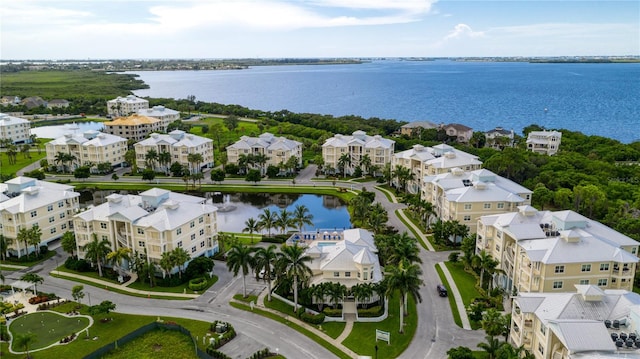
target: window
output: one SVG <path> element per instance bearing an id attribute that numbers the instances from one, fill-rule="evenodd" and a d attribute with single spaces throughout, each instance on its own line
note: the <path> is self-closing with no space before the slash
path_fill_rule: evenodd
<path id="1" fill-rule="evenodd" d="M 201 241 L 200 246 L 201 248 L 205 246 L 205 241 Z"/>
<path id="2" fill-rule="evenodd" d="M 191 221 L 190 224 L 190 228 L 193 228 L 195 226 L 195 222 L 193 221 Z"/>
<path id="3" fill-rule="evenodd" d="M 178 248 L 182 248 L 182 241 L 179 241 L 177 244 L 177 246 Z"/>
<path id="4" fill-rule="evenodd" d="M 546 327 L 545 325 L 541 323 L 540 326 L 541 324 L 540 328 L 540 332 L 543 334 L 546 334 Z"/>
<path id="5" fill-rule="evenodd" d="M 500 252 L 501 248 L 499 244 L 496 244 L 495 246 L 495 250 L 498 252 Z"/>
<path id="6" fill-rule="evenodd" d="M 63 201 L 59 201 L 61 202 L 58 202 L 58 208 L 60 208 L 64 206 L 64 202 Z"/>
<path id="7" fill-rule="evenodd" d="M 33 210 L 35 211 L 31 211 L 30 214 L 30 215 L 32 218 L 37 216 L 37 211 Z"/>
<path id="8" fill-rule="evenodd" d="M 204 219 L 203 217 L 200 217 L 198 221 L 200 222 L 198 223 L 203 223 Z"/>
<path id="9" fill-rule="evenodd" d="M 501 203 L 497 203 L 497 208 L 500 209 L 504 209 L 505 206 L 503 202 L 499 202 Z"/>
<path id="10" fill-rule="evenodd" d="M 368 280 L 368 272 L 364 271 L 366 272 L 363 272 L 363 278 L 364 280 Z"/>
<path id="11" fill-rule="evenodd" d="M 579 281 L 579 284 L 582 285 L 589 285 L 589 280 L 587 279 L 583 279 Z"/>
<path id="12" fill-rule="evenodd" d="M 464 204 L 464 209 L 466 210 L 470 210 L 472 209 L 472 205 L 473 204 L 468 203 Z"/>
<path id="13" fill-rule="evenodd" d="M 345 277 L 351 277 L 351 272 L 345 272 Z"/>
<path id="14" fill-rule="evenodd" d="M 103 229 L 107 229 L 107 224 L 105 223 L 100 223 L 100 228 Z"/>
<path id="15" fill-rule="evenodd" d="M 138 246 L 141 247 L 145 247 L 145 242 L 143 241 L 138 241 Z"/>
<path id="16" fill-rule="evenodd" d="M 484 209 L 491 209 L 491 203 L 484 203 L 483 206 Z"/>
<path id="17" fill-rule="evenodd" d="M 102 235 L 102 240 L 108 240 L 108 239 L 107 235 Z"/>
<path id="18" fill-rule="evenodd" d="M 607 280 L 606 278 L 604 279 L 600 279 L 598 280 L 598 284 L 596 285 L 601 286 L 607 286 Z"/>
<path id="19" fill-rule="evenodd" d="M 559 266 L 555 266 L 555 273 L 564 273 L 565 266 L 563 265 L 557 265 Z"/>
<path id="20" fill-rule="evenodd" d="M 541 343 L 538 343 L 538 351 L 541 353 L 539 354 L 544 354 L 544 348 Z"/>
<path id="21" fill-rule="evenodd" d="M 50 223 L 51 223 L 55 221 L 55 217 L 53 215 L 51 218 L 50 216 L 48 220 L 49 222 Z"/>
<path id="22" fill-rule="evenodd" d="M 636 246 L 635 248 L 634 246 L 631 251 L 632 254 L 636 254 L 637 250 Z"/>
<path id="23" fill-rule="evenodd" d="M 591 270 L 591 264 L 583 264 L 581 267 L 581 272 L 590 272 Z"/>
<path id="24" fill-rule="evenodd" d="M 471 221 L 471 216 L 469 215 L 465 215 L 463 218 L 464 221 Z"/>
<path id="25" fill-rule="evenodd" d="M 191 238 L 192 241 L 195 240 L 196 236 L 195 234 L 191 234 L 190 238 Z"/>
<path id="26" fill-rule="evenodd" d="M 200 229 L 199 234 L 200 236 L 204 235 L 204 229 Z"/>
<path id="27" fill-rule="evenodd" d="M 66 218 L 64 217 L 66 216 L 64 212 L 63 212 L 62 213 L 61 212 L 59 216 L 62 220 L 62 218 Z"/>
<path id="28" fill-rule="evenodd" d="M 182 232 L 181 228 L 178 228 L 176 231 L 176 235 L 180 235 Z"/>
<path id="29" fill-rule="evenodd" d="M 145 230 L 141 228 L 137 228 L 137 232 L 138 234 L 142 234 L 146 233 L 143 231 Z"/>
<path id="30" fill-rule="evenodd" d="M 56 233 L 56 228 L 54 227 L 52 228 L 51 228 L 50 232 L 51 234 Z"/>
<path id="31" fill-rule="evenodd" d="M 194 253 L 195 253 L 197 249 L 196 250 L 196 246 L 194 246 L 191 248 L 191 252 Z"/>
<path id="32" fill-rule="evenodd" d="M 53 205 L 48 205 L 47 207 L 47 211 L 53 211 Z"/>
<path id="33" fill-rule="evenodd" d="M 554 281 L 553 284 L 553 289 L 562 289 L 563 287 L 563 281 Z"/>
<path id="34" fill-rule="evenodd" d="M 609 269 L 609 263 L 601 263 L 600 266 L 600 271 L 608 271 Z"/>
<path id="35" fill-rule="evenodd" d="M 67 228 L 67 224 L 65 223 L 64 222 L 61 226 L 61 229 L 64 230 Z"/>
<path id="36" fill-rule="evenodd" d="M 339 272 L 334 272 L 333 275 L 335 277 L 339 277 Z"/>

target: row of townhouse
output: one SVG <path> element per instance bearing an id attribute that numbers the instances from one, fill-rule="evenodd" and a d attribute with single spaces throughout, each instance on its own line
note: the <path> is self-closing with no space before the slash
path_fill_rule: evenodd
<path id="1" fill-rule="evenodd" d="M 288 162 L 291 157 L 296 157 L 298 166 L 302 166 L 302 143 L 297 141 L 291 140 L 284 137 L 277 137 L 270 133 L 266 132 L 257 137 L 242 136 L 240 140 L 231 145 L 226 147 L 228 163 L 235 164 L 240 164 L 241 156 L 258 155 L 266 156 L 266 161 L 264 168 L 270 166 L 274 166 L 278 167 Z"/>
<path id="2" fill-rule="evenodd" d="M 8 140 L 15 144 L 21 144 L 30 142 L 30 123 L 28 120 L 8 115 L 9 114 L 0 113 L 0 140 Z"/>

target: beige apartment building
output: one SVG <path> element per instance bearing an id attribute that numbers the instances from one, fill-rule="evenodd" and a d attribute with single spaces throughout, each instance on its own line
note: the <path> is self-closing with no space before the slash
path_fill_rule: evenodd
<path id="1" fill-rule="evenodd" d="M 81 166 L 92 164 L 92 171 L 98 163 L 110 163 L 113 167 L 121 165 L 125 162 L 124 156 L 127 150 L 127 140 L 121 137 L 92 130 L 88 130 L 81 134 L 67 133 L 62 136 L 45 144 L 48 164 L 57 166 L 59 170 L 65 166 L 72 171 Z M 69 154 L 73 156 L 74 160 L 69 163 L 62 163 L 56 160 L 59 153 Z"/>
<path id="2" fill-rule="evenodd" d="M 21 256 L 33 252 L 33 247 L 16 240 L 18 232 L 22 228 L 29 229 L 37 225 L 40 229 L 42 234 L 40 245 L 44 245 L 60 237 L 66 232 L 72 230 L 72 218 L 79 209 L 79 193 L 75 192 L 72 186 L 43 181 L 28 177 L 20 176 L 7 181 L 0 185 L 0 234 L 13 240 L 7 251 L 12 255 Z"/>
<path id="3" fill-rule="evenodd" d="M 12 143 L 17 144 L 30 143 L 30 123 L 28 120 L 8 115 L 9 114 L 0 113 L 0 140 L 10 140 Z"/>
<path id="4" fill-rule="evenodd" d="M 392 159 L 392 171 L 401 166 L 410 169 L 413 174 L 413 179 L 407 183 L 407 189 L 411 194 L 420 193 L 423 186 L 425 176 L 430 176 L 449 172 L 454 169 L 461 169 L 465 171 L 470 171 L 480 169 L 482 165 L 477 156 L 458 150 L 451 146 L 444 144 L 437 145 L 432 147 L 427 147 L 417 144 L 411 149 L 393 154 Z M 397 179 L 393 178 L 394 184 L 398 186 Z"/>
<path id="5" fill-rule="evenodd" d="M 130 140 L 141 141 L 153 132 L 163 131 L 162 126 L 162 120 L 152 117 L 136 114 L 125 117 L 121 117 L 109 122 L 104 122 L 104 130 L 106 133 L 122 137 Z"/>
<path id="6" fill-rule="evenodd" d="M 123 97 L 118 96 L 116 99 L 114 99 L 107 101 L 107 110 L 109 115 L 116 116 L 125 116 L 137 113 L 139 110 L 148 109 L 149 107 L 149 101 L 132 95 L 127 95 L 129 96 Z"/>
<path id="7" fill-rule="evenodd" d="M 454 220 L 466 225 L 470 228 L 470 233 L 476 233 L 478 219 L 482 216 L 514 212 L 520 206 L 531 204 L 532 191 L 514 182 L 485 169 L 470 171 L 464 171 L 459 168 L 454 168 L 450 172 L 432 176 L 425 176 L 421 194 L 421 198 L 431 203 L 436 216 L 444 221 Z"/>
<path id="8" fill-rule="evenodd" d="M 297 141 L 291 140 L 284 137 L 277 137 L 270 133 L 264 133 L 257 137 L 242 136 L 238 142 L 226 147 L 228 163 L 238 164 L 241 155 L 266 155 L 267 161 L 263 168 L 265 168 L 271 165 L 276 167 L 287 162 L 290 158 L 294 157 L 297 159 L 298 167 L 302 167 L 302 143 Z"/>
<path id="9" fill-rule="evenodd" d="M 379 135 L 369 136 L 363 131 L 357 130 L 351 136 L 338 134 L 326 140 L 322 147 L 322 152 L 325 170 L 330 169 L 337 173 L 341 156 L 347 154 L 349 161 L 345 167 L 345 173 L 351 175 L 355 169 L 360 165 L 364 156 L 368 156 L 372 166 L 376 166 L 380 171 L 386 164 L 391 162 L 394 153 L 395 141 L 384 138 Z M 362 171 L 367 171 L 363 167 Z"/>
<path id="10" fill-rule="evenodd" d="M 151 108 L 141 109 L 137 111 L 137 115 L 155 118 L 159 119 L 161 121 L 159 125 L 161 131 L 166 132 L 168 125 L 175 121 L 180 120 L 180 112 L 178 111 L 167 108 L 161 105 L 158 105 Z"/>
<path id="11" fill-rule="evenodd" d="M 536 359 L 640 359 L 640 352 L 636 341 L 640 315 L 640 295 L 626 290 L 603 290 L 600 286 L 593 285 L 576 285 L 567 293 L 521 293 L 513 298 L 509 342 L 516 347 L 522 347 L 532 353 Z M 634 337 L 629 341 L 630 336 Z"/>
<path id="12" fill-rule="evenodd" d="M 617 289 L 632 290 L 637 261 L 638 242 L 598 222 L 589 219 L 573 211 L 540 211 L 530 206 L 520 206 L 516 212 L 479 217 L 477 229 L 476 252 L 484 251 L 499 262 L 497 269 L 501 270 L 494 278 L 494 283 L 510 291 L 514 290 L 519 293 L 536 292 L 563 292 L 572 291 L 575 285 L 595 285 L 603 289 Z"/>
<path id="13" fill-rule="evenodd" d="M 210 139 L 186 133 L 180 130 L 175 130 L 168 134 L 161 134 L 153 133 L 146 139 L 135 144 L 136 161 L 138 168 L 145 168 L 147 164 L 147 154 L 150 150 L 154 150 L 159 157 L 161 153 L 166 152 L 170 154 L 170 162 L 161 164 L 160 157 L 154 161 L 154 170 L 159 171 L 167 171 L 171 164 L 177 162 L 188 168 L 191 173 L 199 172 L 203 168 L 211 168 L 214 166 L 213 147 L 213 141 Z M 189 155 L 200 154 L 203 160 L 199 163 L 193 163 L 189 162 Z"/>
<path id="14" fill-rule="evenodd" d="M 141 258 L 159 264 L 162 254 L 177 248 L 183 248 L 193 258 L 204 255 L 211 256 L 219 251 L 217 239 L 217 210 L 215 206 L 206 204 L 204 198 L 177 193 L 157 188 L 153 188 L 137 195 L 110 194 L 107 198 L 107 202 L 77 214 L 73 219 L 79 256 L 84 259 L 85 253 L 83 248 L 92 240 L 94 235 L 100 240 L 108 240 L 113 251 L 119 248 L 129 248 Z"/>

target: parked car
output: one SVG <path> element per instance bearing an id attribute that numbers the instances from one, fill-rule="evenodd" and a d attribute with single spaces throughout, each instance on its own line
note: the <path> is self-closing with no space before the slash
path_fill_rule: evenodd
<path id="1" fill-rule="evenodd" d="M 437 287 L 437 289 L 439 296 L 444 297 L 446 297 L 448 294 L 446 287 L 442 284 L 438 284 Z"/>

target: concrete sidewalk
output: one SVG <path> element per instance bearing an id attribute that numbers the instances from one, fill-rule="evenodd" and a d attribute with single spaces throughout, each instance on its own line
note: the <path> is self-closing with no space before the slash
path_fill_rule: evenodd
<path id="1" fill-rule="evenodd" d="M 456 284 L 451 275 L 448 269 L 444 263 L 440 262 L 438 264 L 442 271 L 449 285 L 448 290 L 450 294 L 454 296 L 459 315 L 462 323 L 463 329 L 472 330 L 466 311 L 466 309 Z"/>

